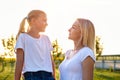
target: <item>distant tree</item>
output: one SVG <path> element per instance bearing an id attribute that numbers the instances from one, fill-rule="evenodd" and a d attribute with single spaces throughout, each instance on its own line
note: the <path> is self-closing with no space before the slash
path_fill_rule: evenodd
<path id="1" fill-rule="evenodd" d="M 96 36 L 96 58 L 97 60 L 99 56 L 101 56 L 103 49 L 103 45 L 101 43 L 101 38 L 98 36 Z"/>
<path id="2" fill-rule="evenodd" d="M 63 60 L 64 58 L 64 55 L 62 51 L 62 49 L 59 45 L 57 40 L 56 40 L 52 42 L 52 45 L 54 49 L 52 52 L 52 53 L 56 67 L 57 69 L 59 65 Z"/>
<path id="3" fill-rule="evenodd" d="M 16 39 L 12 34 L 11 37 L 6 39 L 2 39 L 2 43 L 5 50 L 4 54 L 5 56 L 9 56 L 10 57 L 9 60 L 10 64 L 11 62 L 11 71 L 12 71 L 14 64 L 15 61 L 14 54 L 15 56 L 14 52 L 14 48 L 16 41 Z"/>
<path id="4" fill-rule="evenodd" d="M 6 39 L 2 39 L 2 43 L 4 48 L 6 52 L 5 53 L 6 57 L 8 55 L 11 57 L 15 56 L 14 55 L 14 48 L 16 41 L 16 39 L 12 34 L 11 37 Z"/>
<path id="5" fill-rule="evenodd" d="M 1 39 L 3 47 L 4 47 L 4 51 L 6 51 L 2 53 L 4 54 L 0 55 L 0 62 L 2 66 L 1 65 L 1 69 L 0 72 L 4 71 L 4 68 L 6 64 L 6 59 L 5 61 L 6 56 L 8 56 L 12 57 L 9 59 L 11 64 L 11 70 L 13 68 L 13 64 L 15 61 L 16 60 L 12 58 L 14 56 L 14 47 L 16 40 L 13 35 L 9 38 L 5 39 Z"/>

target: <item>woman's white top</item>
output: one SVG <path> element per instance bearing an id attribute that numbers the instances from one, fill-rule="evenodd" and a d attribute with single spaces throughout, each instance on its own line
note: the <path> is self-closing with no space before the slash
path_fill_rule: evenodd
<path id="1" fill-rule="evenodd" d="M 82 63 L 89 55 L 95 62 L 95 57 L 93 52 L 90 48 L 86 47 L 85 47 L 81 49 L 72 57 L 73 58 L 67 59 L 67 57 L 70 53 L 72 50 L 68 50 L 65 54 L 65 58 L 61 64 L 59 66 L 60 76 L 60 80 L 82 80 Z"/>
<path id="2" fill-rule="evenodd" d="M 39 38 L 34 38 L 31 36 L 25 33 L 21 33 L 18 38 L 16 43 L 15 50 L 19 48 L 23 49 L 24 53 L 24 63 L 23 70 L 22 72 L 24 73 L 28 71 L 32 71 L 33 72 L 42 70 L 50 72 L 53 72 L 52 66 L 51 55 L 51 50 L 53 50 L 53 48 L 49 39 L 48 36 L 42 34 Z"/>

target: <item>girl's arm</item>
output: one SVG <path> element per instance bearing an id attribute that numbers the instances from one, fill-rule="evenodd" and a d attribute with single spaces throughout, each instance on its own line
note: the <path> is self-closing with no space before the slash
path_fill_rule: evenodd
<path id="1" fill-rule="evenodd" d="M 53 72 L 53 76 L 55 79 L 55 65 L 52 55 L 51 56 L 52 62 Z"/>
<path id="2" fill-rule="evenodd" d="M 15 71 L 15 75 L 14 80 L 20 80 L 23 67 L 24 59 L 24 53 L 22 49 L 17 49 L 16 54 L 16 62 Z"/>
<path id="3" fill-rule="evenodd" d="M 83 76 L 82 74 L 83 80 L 93 80 L 94 69 L 94 65 L 95 61 L 90 57 L 87 57 L 82 63 L 82 72 Z"/>

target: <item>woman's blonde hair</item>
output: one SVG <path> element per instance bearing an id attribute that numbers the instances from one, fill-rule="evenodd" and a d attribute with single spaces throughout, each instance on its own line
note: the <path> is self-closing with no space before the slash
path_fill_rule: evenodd
<path id="1" fill-rule="evenodd" d="M 79 24 L 81 31 L 82 36 L 81 37 L 82 44 L 83 46 L 87 46 L 93 50 L 94 52 L 95 42 L 95 31 L 93 23 L 89 20 L 87 19 L 79 18 L 76 20 L 80 23 Z"/>
<path id="2" fill-rule="evenodd" d="M 35 19 L 39 17 L 41 15 L 46 15 L 46 13 L 44 11 L 40 10 L 33 10 L 31 11 L 30 11 L 26 17 L 21 21 L 20 26 L 18 32 L 16 36 L 16 40 L 17 39 L 20 33 L 24 33 L 28 31 L 29 29 L 30 23 L 33 18 L 35 18 Z M 27 21 L 29 26 L 28 26 L 26 30 L 25 25 L 25 24 Z"/>

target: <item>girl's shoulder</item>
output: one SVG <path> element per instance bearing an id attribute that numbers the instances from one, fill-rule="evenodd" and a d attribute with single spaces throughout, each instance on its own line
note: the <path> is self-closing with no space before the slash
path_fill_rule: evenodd
<path id="1" fill-rule="evenodd" d="M 25 36 L 27 34 L 25 33 L 20 33 L 19 37 L 20 36 Z"/>
<path id="2" fill-rule="evenodd" d="M 40 34 L 40 38 L 46 41 L 50 41 L 51 43 L 50 37 L 49 39 L 48 35 L 42 34 Z"/>
<path id="3" fill-rule="evenodd" d="M 26 36 L 26 33 L 20 33 L 18 37 L 18 39 L 23 38 Z"/>
<path id="4" fill-rule="evenodd" d="M 45 34 L 40 34 L 40 36 L 46 38 L 50 38 Z"/>

